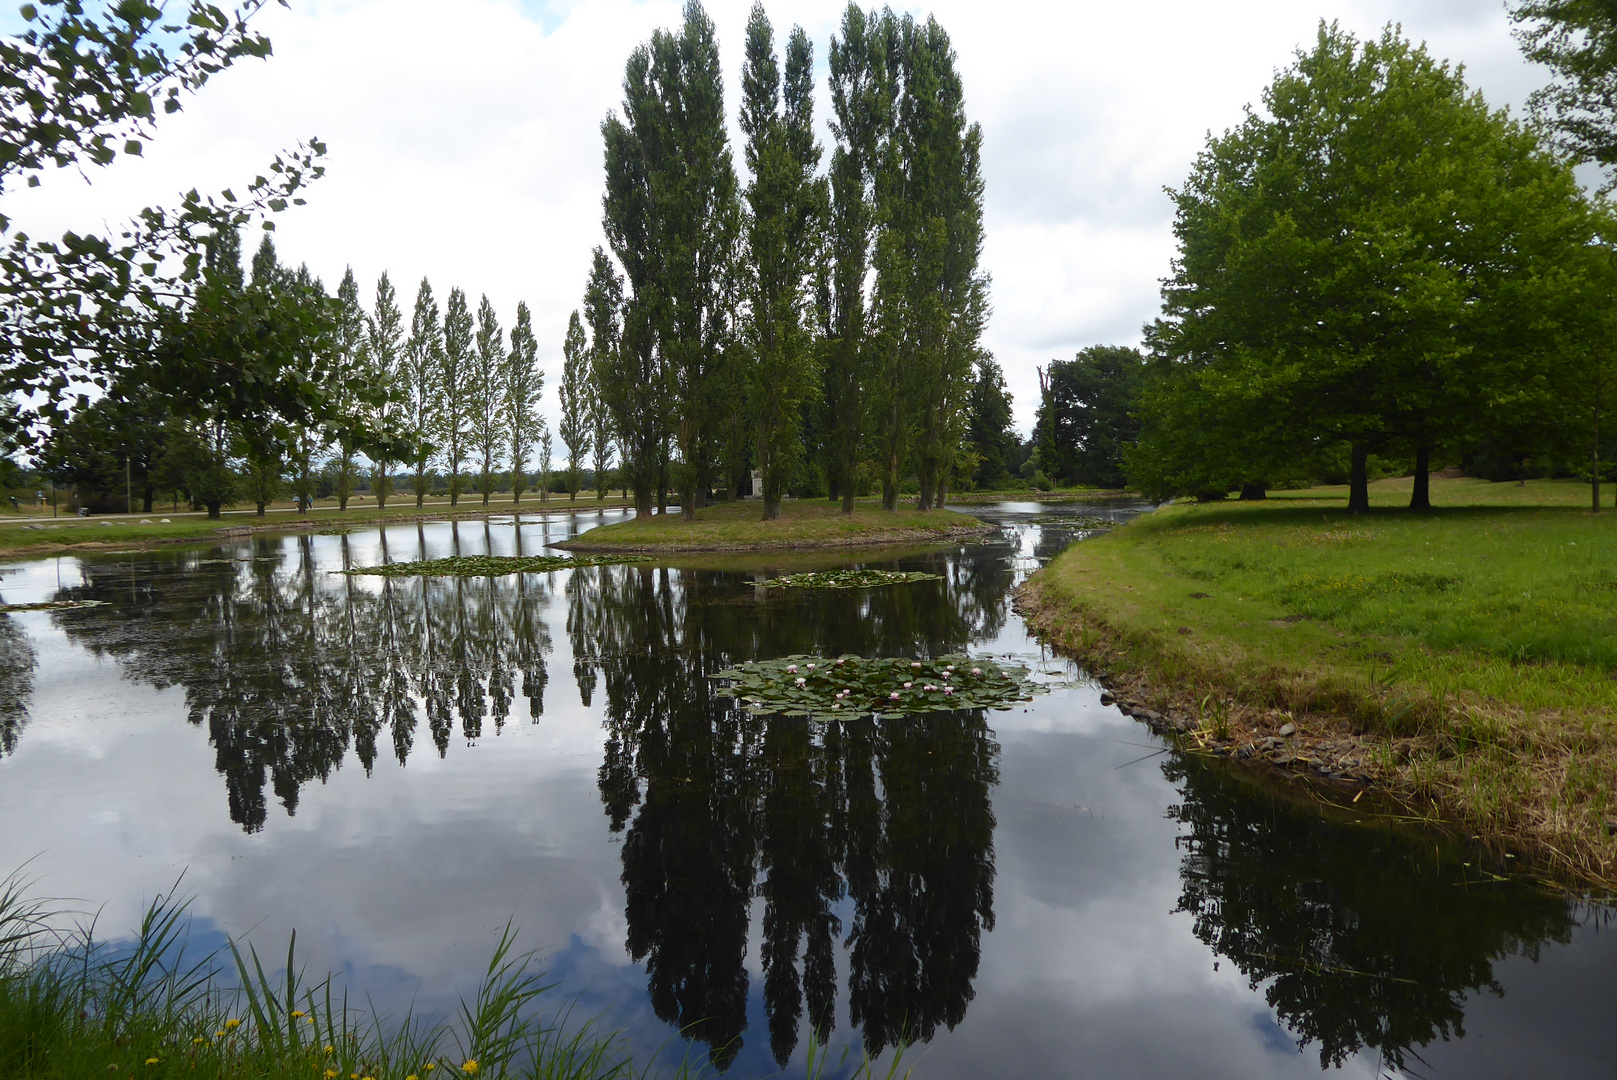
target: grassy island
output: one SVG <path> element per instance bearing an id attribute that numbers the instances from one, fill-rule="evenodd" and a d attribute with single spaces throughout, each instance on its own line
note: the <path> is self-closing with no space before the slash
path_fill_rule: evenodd
<path id="1" fill-rule="evenodd" d="M 1371 784 L 1417 816 L 1443 820 L 1507 852 L 1531 856 L 1550 872 L 1617 886 L 1617 513 L 1590 514 L 1586 486 L 1549 480 L 1519 485 L 1433 478 L 1433 513 L 1408 512 L 1408 478 L 1373 484 L 1372 513 L 1349 516 L 1336 489 L 1288 493 L 1264 502 L 1175 505 L 1066 551 L 1027 585 L 1019 599 L 1035 628 L 1098 672 L 1136 715 L 1210 752 L 1330 777 L 1348 797 Z"/>
<path id="2" fill-rule="evenodd" d="M 761 521 L 761 502 L 746 501 L 712 505 L 698 510 L 695 521 L 685 521 L 677 512 L 633 519 L 596 528 L 577 538 L 554 546 L 575 551 L 669 552 L 732 551 L 835 547 L 953 540 L 982 534 L 995 528 L 975 518 L 948 510 L 921 511 L 902 507 L 890 514 L 874 504 L 858 504 L 853 515 L 843 515 L 838 505 L 816 501 L 791 501 L 783 503 L 779 520 Z"/>

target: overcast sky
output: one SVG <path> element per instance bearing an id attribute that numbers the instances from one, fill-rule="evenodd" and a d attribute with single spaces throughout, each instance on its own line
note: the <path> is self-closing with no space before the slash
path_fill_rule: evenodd
<path id="1" fill-rule="evenodd" d="M 599 123 L 618 102 L 624 59 L 656 28 L 678 24 L 677 1 L 293 0 L 291 10 L 271 8 L 257 24 L 274 42 L 274 57 L 222 73 L 161 128 L 146 157 L 89 174 L 58 173 L 39 189 L 7 195 L 8 211 L 34 236 L 96 227 L 189 188 L 241 187 L 282 148 L 313 135 L 329 144 L 328 175 L 309 191 L 309 205 L 280 216 L 276 238 L 284 262 L 305 262 L 333 288 L 351 263 L 370 301 L 377 275 L 388 270 L 408 312 L 421 276 L 428 275 L 441 302 L 452 285 L 489 296 L 509 329 L 519 299 L 531 305 L 547 375 L 544 409 L 553 419 L 567 314 L 579 303 L 591 249 L 598 243 L 602 174 Z M 970 115 L 984 130 L 986 197 L 985 268 L 993 275 L 993 314 L 985 340 L 1006 370 L 1020 430 L 1029 429 L 1037 402 L 1036 366 L 1094 344 L 1138 343 L 1141 325 L 1154 316 L 1172 252 L 1171 207 L 1162 188 L 1180 184 L 1209 131 L 1223 132 L 1327 18 L 1365 36 L 1396 20 L 1440 57 L 1465 65 L 1470 81 L 1495 105 L 1519 106 L 1544 76 L 1520 58 L 1502 0 L 1078 0 L 1047 4 L 944 0 L 906 10 L 938 16 L 958 51 Z M 780 41 L 792 23 L 802 23 L 815 43 L 823 132 L 825 48 L 843 10 L 834 3 L 775 0 L 767 6 Z M 720 38 L 732 124 L 748 0 L 709 0 Z"/>

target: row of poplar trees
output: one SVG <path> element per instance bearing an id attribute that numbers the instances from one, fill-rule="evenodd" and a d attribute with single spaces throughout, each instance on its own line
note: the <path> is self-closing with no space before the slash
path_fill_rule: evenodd
<path id="1" fill-rule="evenodd" d="M 279 444 L 286 449 L 261 465 L 248 439 L 244 458 L 250 487 L 265 467 L 288 474 L 300 508 L 306 508 L 314 485 L 310 472 L 321 458 L 329 456 L 339 508 L 345 509 L 364 466 L 369 465 L 371 492 L 384 508 L 398 472 L 413 472 L 415 502 L 420 507 L 437 466 L 446 474 L 451 505 L 472 485 L 488 505 L 497 471 L 509 466 L 513 499 L 520 499 L 536 450 L 544 473 L 549 471 L 552 437 L 538 409 L 544 382 L 529 307 L 520 301 L 508 336 L 486 294 L 474 312 L 463 290 L 453 287 L 441 312 L 428 278 L 421 279 L 408 323 L 388 273 L 381 273 L 368 306 L 351 267 L 337 289 L 325 344 L 330 370 L 325 385 L 341 423 L 320 427 L 288 427 Z M 303 279 L 302 286 L 324 293 L 304 268 L 294 273 L 278 266 L 268 237 L 252 264 L 255 282 L 276 275 Z M 232 237 L 220 236 L 226 249 L 234 245 Z M 229 253 L 212 261 L 229 263 Z"/>
<path id="2" fill-rule="evenodd" d="M 766 519 L 778 517 L 784 488 L 804 453 L 804 424 L 816 425 L 832 495 L 852 514 L 857 475 L 874 467 L 886 509 L 895 510 L 901 479 L 917 476 L 922 510 L 943 503 L 966 429 L 965 411 L 988 307 L 988 276 L 978 268 L 983 232 L 980 128 L 966 121 L 962 85 L 948 36 L 936 21 L 848 7 L 828 53 L 833 145 L 826 173 L 813 129 L 813 44 L 799 26 L 787 36 L 783 65 L 768 16 L 755 4 L 747 23 L 739 123 L 748 182 L 739 180 L 729 145 L 715 26 L 697 0 L 689 0 L 680 29 L 659 31 L 627 59 L 622 109 L 604 120 L 604 246 L 595 250 L 582 307 L 568 326 L 567 362 L 583 370 L 597 406 L 594 416 L 563 401 L 563 438 L 576 461 L 587 439 L 614 444 L 638 512 L 647 513 L 673 488 L 688 519 L 714 490 L 736 492 L 757 462 Z"/>

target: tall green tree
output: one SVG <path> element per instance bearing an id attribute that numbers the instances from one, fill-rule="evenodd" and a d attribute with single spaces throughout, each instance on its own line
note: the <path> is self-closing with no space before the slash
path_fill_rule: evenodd
<path id="1" fill-rule="evenodd" d="M 591 365 L 603 412 L 619 443 L 624 486 L 632 490 L 637 514 L 650 515 L 658 482 L 670 408 L 663 373 L 655 352 L 656 336 L 648 311 L 654 287 L 642 277 L 642 295 L 624 299 L 624 282 L 602 248 L 595 249 L 583 304 L 592 337 Z M 645 270 L 634 241 L 639 231 L 624 229 L 620 238 L 637 273 Z"/>
<path id="2" fill-rule="evenodd" d="M 760 2 L 754 4 L 748 21 L 740 125 L 746 136 L 744 159 L 753 178 L 747 188 L 745 337 L 749 362 L 748 400 L 755 427 L 758 461 L 762 475 L 764 520 L 778 519 L 782 495 L 801 453 L 801 419 L 805 405 L 818 387 L 810 321 L 810 285 L 819 254 L 826 189 L 814 175 L 821 152 L 813 134 L 813 49 L 802 27 L 795 27 L 788 40 L 784 81 L 769 21 Z"/>
<path id="3" fill-rule="evenodd" d="M 963 88 L 948 35 L 933 18 L 922 24 L 906 16 L 899 25 L 898 69 L 900 84 L 892 137 L 878 179 L 878 201 L 884 224 L 876 255 L 878 313 L 887 373 L 877 394 L 884 408 L 883 505 L 893 509 L 907 445 L 912 438 L 923 510 L 942 503 L 963 423 L 962 415 L 987 313 L 987 276 L 978 269 L 982 243 L 981 130 L 966 120 Z"/>
<path id="4" fill-rule="evenodd" d="M 542 416 L 538 418 L 539 482 L 541 502 L 547 502 L 550 491 L 553 461 L 553 437 L 547 419 Z"/>
<path id="5" fill-rule="evenodd" d="M 392 456 L 393 441 L 406 426 L 409 390 L 406 383 L 403 314 L 398 304 L 396 292 L 385 270 L 378 281 L 374 309 L 367 323 L 367 379 L 376 395 L 367 417 L 370 429 L 387 440 L 373 456 L 372 489 L 379 509 L 384 509 L 392 486 L 391 475 L 398 458 Z"/>
<path id="6" fill-rule="evenodd" d="M 359 425 L 364 408 L 358 389 L 365 382 L 369 361 L 369 344 L 366 313 L 361 302 L 357 281 L 351 266 L 346 268 L 337 293 L 337 318 L 335 340 L 335 367 L 337 374 L 337 409 L 342 422 L 337 439 L 335 490 L 341 512 L 345 512 L 353 493 L 358 475 Z"/>
<path id="7" fill-rule="evenodd" d="M 623 310 L 623 351 L 643 357 L 642 366 L 655 367 L 672 406 L 672 434 L 679 456 L 675 479 L 684 516 L 692 517 L 709 484 L 711 465 L 703 451 L 711 445 L 707 429 L 713 397 L 711 384 L 729 336 L 728 303 L 723 291 L 739 230 L 737 185 L 725 123 L 721 73 L 715 27 L 698 0 L 687 0 L 680 32 L 657 31 L 648 44 L 635 49 L 626 65 L 622 119 L 611 113 L 603 124 L 607 179 L 603 218 L 609 244 L 629 284 Z M 660 487 L 667 454 L 666 442 L 659 436 L 652 487 Z"/>
<path id="8" fill-rule="evenodd" d="M 426 485 L 426 474 L 435 453 L 435 440 L 438 436 L 436 420 L 444 399 L 440 379 L 444 364 L 444 339 L 438 306 L 427 278 L 422 277 L 413 310 L 410 332 L 405 344 L 402 372 L 402 380 L 405 401 L 403 427 L 412 449 L 411 465 L 414 471 L 414 489 L 417 508 L 423 507 Z"/>
<path id="9" fill-rule="evenodd" d="M 485 293 L 481 299 L 477 315 L 477 331 L 467 383 L 466 405 L 471 449 L 480 468 L 479 485 L 483 505 L 489 505 L 493 482 L 494 467 L 508 432 L 504 410 L 502 378 L 507 362 L 505 338 L 494 310 Z"/>
<path id="10" fill-rule="evenodd" d="M 969 394 L 967 436 L 970 450 L 976 457 L 976 467 L 972 479 L 978 488 L 987 488 L 1006 480 L 1018 464 L 1019 443 L 1013 427 L 1012 397 L 1006 387 L 1002 370 L 992 355 L 985 353 L 977 363 L 977 377 Z"/>
<path id="11" fill-rule="evenodd" d="M 831 38 L 829 60 L 834 146 L 830 167 L 829 266 L 822 299 L 823 370 L 828 476 L 833 493 L 841 494 L 843 514 L 853 514 L 856 478 L 864 454 L 875 353 L 866 294 L 873 236 L 877 227 L 876 174 L 886 154 L 896 103 L 896 83 L 888 61 L 896 53 L 897 23 L 890 12 L 866 14 L 852 2 L 844 12 L 840 37 Z"/>
<path id="12" fill-rule="evenodd" d="M 291 436 L 289 461 L 292 491 L 299 515 L 306 515 L 311 509 L 316 487 L 315 460 L 330 445 L 330 434 L 325 424 L 314 416 L 306 416 L 300 420 L 288 420 Z M 328 306 L 327 295 L 322 282 L 311 274 L 305 262 L 294 275 L 294 287 L 315 302 Z M 329 343 L 325 340 L 310 343 L 311 351 L 305 370 L 317 371 L 326 365 L 313 353 Z"/>
<path id="13" fill-rule="evenodd" d="M 1575 253 L 1591 237 L 1591 219 L 1569 167 L 1540 146 L 1533 133 L 1486 105 L 1458 73 L 1390 30 L 1362 44 L 1338 27 L 1321 25 L 1316 46 L 1279 75 L 1240 127 L 1212 140 L 1175 196 L 1179 255 L 1164 289 L 1164 316 L 1150 336 L 1161 359 L 1142 398 L 1146 423 L 1137 460 L 1162 491 L 1181 487 L 1199 471 L 1262 472 L 1276 462 L 1344 444 L 1351 460 L 1350 510 L 1368 511 L 1367 456 L 1381 448 L 1413 452 L 1417 463 L 1412 507 L 1429 505 L 1426 477 L 1430 456 L 1542 392 L 1541 372 L 1560 363 L 1558 335 L 1543 330 L 1558 323 L 1575 288 Z M 1205 435 L 1189 446 L 1183 428 L 1190 418 Z"/>
<path id="14" fill-rule="evenodd" d="M 563 345 L 563 377 L 559 388 L 560 410 L 558 433 L 567 450 L 567 485 L 570 501 L 575 501 L 580 485 L 580 462 L 589 452 L 593 444 L 590 420 L 589 345 L 578 310 L 571 312 Z"/>
<path id="15" fill-rule="evenodd" d="M 451 289 L 446 305 L 444 320 L 442 362 L 437 382 L 441 397 L 434 431 L 444 457 L 444 463 L 449 475 L 450 505 L 456 506 L 463 487 L 462 470 L 466 463 L 471 442 L 468 426 L 475 351 L 474 322 L 463 291 L 457 287 Z"/>
<path id="16" fill-rule="evenodd" d="M 531 314 L 525 302 L 519 302 L 514 326 L 510 336 L 510 349 L 503 374 L 502 421 L 509 443 L 513 502 L 518 502 L 526 484 L 526 465 L 541 430 L 548 439 L 548 428 L 538 413 L 538 404 L 543 390 L 544 374 L 537 361 L 537 343 L 532 327 Z"/>

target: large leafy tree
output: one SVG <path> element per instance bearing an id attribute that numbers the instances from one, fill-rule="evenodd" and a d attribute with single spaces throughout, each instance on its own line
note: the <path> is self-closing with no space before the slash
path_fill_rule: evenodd
<path id="1" fill-rule="evenodd" d="M 483 505 L 488 505 L 492 491 L 494 467 L 508 431 L 504 414 L 502 377 L 507 361 L 505 338 L 492 304 L 484 294 L 478 307 L 475 346 L 472 354 L 466 396 L 470 443 L 480 468 L 479 485 Z"/>
<path id="2" fill-rule="evenodd" d="M 973 479 L 977 487 L 989 487 L 1007 478 L 1017 466 L 1019 443 L 1013 426 L 1012 397 L 1006 387 L 1002 370 L 992 355 L 985 353 L 977 363 L 977 377 L 969 393 L 967 435 L 969 451 L 977 459 Z"/>
<path id="3" fill-rule="evenodd" d="M 532 327 L 531 314 L 525 302 L 519 302 L 514 326 L 510 336 L 510 349 L 502 375 L 502 421 L 509 444 L 513 502 L 518 502 L 525 487 L 527 462 L 543 430 L 542 439 L 549 440 L 548 430 L 538 413 L 538 403 L 543 391 L 544 374 L 537 361 L 537 343 Z"/>
<path id="4" fill-rule="evenodd" d="M 876 176 L 890 140 L 897 85 L 889 60 L 896 54 L 897 22 L 890 13 L 868 15 L 851 2 L 844 13 L 840 37 L 832 37 L 829 53 L 829 82 L 833 115 L 830 127 L 836 140 L 830 165 L 829 258 L 821 300 L 823 373 L 827 470 L 833 493 L 841 495 L 843 514 L 853 514 L 856 481 L 871 413 L 868 403 L 876 346 L 871 336 L 867 292 L 872 242 L 877 227 Z"/>
<path id="5" fill-rule="evenodd" d="M 1137 349 L 1119 346 L 1094 346 L 1080 351 L 1072 361 L 1056 361 L 1040 372 L 1041 398 L 1037 419 L 1035 452 L 1039 466 L 1049 477 L 1068 483 L 1120 489 L 1126 485 L 1125 460 L 1137 440 L 1141 424 L 1135 415 L 1145 366 L 1144 359 Z"/>
<path id="6" fill-rule="evenodd" d="M 444 364 L 444 341 L 439 309 L 427 277 L 422 277 L 412 313 L 411 329 L 405 344 L 402 372 L 403 393 L 405 402 L 403 427 L 411 447 L 416 507 L 423 507 L 426 485 L 426 473 L 435 452 L 435 420 L 441 405 L 440 375 Z"/>
<path id="7" fill-rule="evenodd" d="M 462 470 L 466 463 L 471 442 L 468 425 L 475 345 L 473 319 L 463 291 L 455 286 L 449 294 L 444 315 L 442 362 L 436 382 L 441 396 L 434 432 L 443 454 L 447 471 L 451 506 L 457 506 L 463 483 Z"/>
<path id="8" fill-rule="evenodd" d="M 744 328 L 750 369 L 748 401 L 755 426 L 765 520 L 779 518 L 782 495 L 801 448 L 801 422 L 804 406 L 816 388 L 816 369 L 809 322 L 810 283 L 817 260 L 826 191 L 814 174 L 821 152 L 814 136 L 812 108 L 812 47 L 802 27 L 794 27 L 788 41 L 784 78 L 774 46 L 772 29 L 761 3 L 755 3 L 748 21 L 740 125 L 747 138 L 743 154 L 752 179 L 746 190 L 747 315 Z"/>
<path id="9" fill-rule="evenodd" d="M 301 201 L 296 192 L 321 174 L 322 144 L 313 140 L 280 158 L 239 197 L 229 189 L 213 197 L 189 191 L 175 209 L 148 208 L 114 234 L 68 232 L 58 240 L 37 239 L 13 230 L 9 215 L 0 213 L 0 395 L 27 394 L 28 408 L 0 410 L 1 437 L 15 443 L 40 420 L 58 420 L 84 386 L 136 385 L 181 396 L 201 387 L 231 415 L 250 424 L 273 414 L 296 418 L 325 413 L 328 404 L 321 372 L 286 348 L 236 349 L 222 355 L 178 347 L 188 309 L 203 300 L 205 246 L 210 237 Z M 27 29 L 0 42 L 0 194 L 19 185 L 36 186 L 48 168 L 86 169 L 108 164 L 120 154 L 141 154 L 159 112 L 173 113 L 214 74 L 242 58 L 269 56 L 270 42 L 247 26 L 265 0 L 251 0 L 230 11 L 194 0 L 174 14 L 150 3 L 118 3 L 90 13 L 79 0 L 39 0 L 21 7 Z M 217 324 L 218 311 L 198 322 Z"/>
<path id="10" fill-rule="evenodd" d="M 1431 454 L 1542 393 L 1544 371 L 1558 363 L 1559 336 L 1545 331 L 1563 316 L 1575 274 L 1571 256 L 1592 233 L 1587 208 L 1568 167 L 1539 146 L 1535 136 L 1468 90 L 1460 74 L 1391 30 L 1364 44 L 1337 27 L 1321 25 L 1317 45 L 1279 76 L 1239 127 L 1211 141 L 1175 198 L 1179 255 L 1164 289 L 1164 316 L 1151 335 L 1160 359 L 1143 399 L 1146 425 L 1138 458 L 1141 472 L 1159 492 L 1247 479 L 1289 459 L 1345 444 L 1351 461 L 1350 510 L 1368 510 L 1367 459 L 1378 448 L 1412 450 L 1418 463 L 1412 506 L 1427 505 L 1426 468 Z"/>
<path id="11" fill-rule="evenodd" d="M 558 433 L 567 450 L 567 486 L 571 502 L 575 501 L 580 485 L 580 462 L 589 452 L 593 443 L 593 434 L 590 422 L 589 345 L 579 314 L 577 310 L 571 312 L 563 345 L 563 377 L 559 388 L 560 410 Z"/>
<path id="12" fill-rule="evenodd" d="M 649 515 L 660 472 L 660 453 L 666 437 L 669 406 L 662 370 L 655 354 L 656 335 L 647 312 L 653 287 L 642 278 L 642 295 L 624 298 L 624 282 L 603 250 L 596 248 L 582 306 L 592 333 L 591 364 L 604 415 L 619 442 L 625 487 L 632 490 L 637 513 Z M 637 273 L 645 268 L 631 242 L 624 246 Z"/>
<path id="13" fill-rule="evenodd" d="M 337 414 L 346 421 L 337 439 L 335 487 L 340 512 L 345 512 L 352 497 L 358 475 L 359 432 L 358 423 L 367 403 L 359 389 L 365 385 L 369 366 L 368 320 L 361 299 L 357 280 L 350 265 L 347 269 L 337 291 L 334 342 L 335 391 L 333 404 Z"/>

